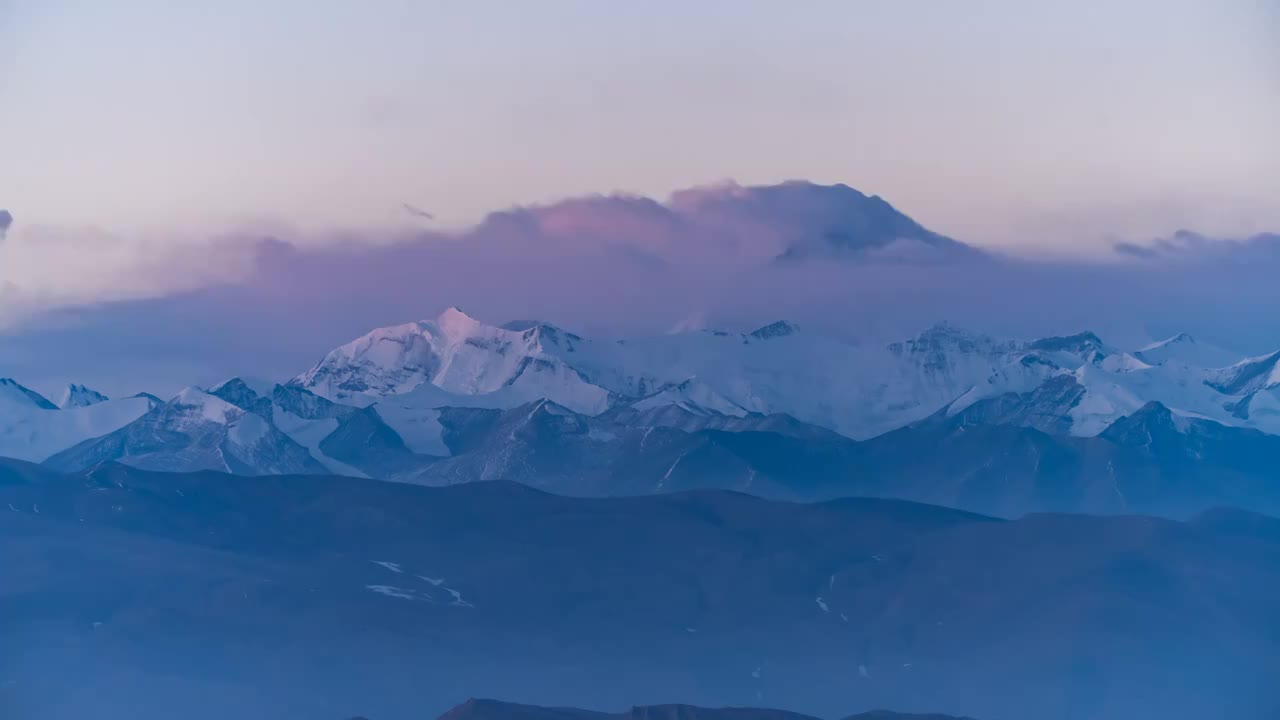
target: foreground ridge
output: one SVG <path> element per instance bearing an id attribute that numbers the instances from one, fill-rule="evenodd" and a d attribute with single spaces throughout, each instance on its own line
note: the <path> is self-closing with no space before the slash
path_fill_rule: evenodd
<path id="1" fill-rule="evenodd" d="M 488 699 L 473 698 L 445 713 L 438 720 L 820 720 L 813 716 L 774 709 L 754 708 L 710 708 L 679 704 L 636 706 L 621 713 L 609 713 L 570 708 L 535 706 Z M 849 716 L 843 720 L 974 720 L 968 717 L 939 714 L 900 713 L 884 710 L 874 710 Z"/>

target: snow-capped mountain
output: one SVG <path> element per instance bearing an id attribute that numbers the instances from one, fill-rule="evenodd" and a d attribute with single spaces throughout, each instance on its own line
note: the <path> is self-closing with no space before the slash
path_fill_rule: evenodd
<path id="1" fill-rule="evenodd" d="M 1043 407 L 1034 411 L 1039 420 L 1031 426 L 1047 428 L 1046 420 L 1060 431 L 1079 436 L 1096 436 L 1116 421 L 1137 411 L 1151 402 L 1159 402 L 1180 414 L 1211 419 L 1226 425 L 1253 428 L 1280 435 L 1280 417 L 1270 411 L 1276 399 L 1267 383 L 1268 357 L 1249 360 L 1227 368 L 1196 366 L 1189 361 L 1195 357 L 1218 359 L 1218 351 L 1201 352 L 1188 335 L 1179 335 L 1167 342 L 1131 353 L 1108 345 L 1091 332 L 1073 336 L 1042 339 L 1018 345 L 1012 360 L 986 381 L 977 384 L 948 407 L 958 413 L 980 399 L 1019 394 L 1029 403 L 1043 403 L 1045 393 L 1053 394 L 1066 387 L 1074 391 L 1057 399 L 1059 418 L 1046 418 Z"/>
<path id="2" fill-rule="evenodd" d="M 410 426 L 440 407 L 481 407 L 505 409 L 544 398 L 579 413 L 598 414 L 624 405 L 642 412 L 669 405 L 696 414 L 733 416 L 782 414 L 859 439 L 870 438 L 924 418 L 947 406 L 956 413 L 983 399 L 1068 386 L 1079 388 L 1066 405 L 1058 398 L 1060 417 L 1048 418 L 1041 407 L 1033 426 L 1084 436 L 1094 435 L 1153 400 L 1185 413 L 1280 434 L 1280 416 L 1272 414 L 1272 398 L 1257 396 L 1268 384 L 1277 356 L 1267 356 L 1219 371 L 1190 362 L 1218 356 L 1183 335 L 1133 353 L 1110 345 L 1091 332 L 1022 341 L 996 339 L 943 324 L 886 347 L 873 347 L 812 333 L 787 322 L 774 323 L 749 333 L 698 331 L 615 341 L 592 340 L 540 322 L 503 327 L 488 326 L 452 308 L 433 320 L 376 330 L 328 354 L 321 362 L 292 383 L 343 404 L 376 405 L 386 421 L 419 436 Z"/>
<path id="3" fill-rule="evenodd" d="M 0 406 L 7 408 L 32 408 L 48 410 L 56 410 L 57 406 L 38 393 L 27 388 L 9 378 L 0 378 Z"/>
<path id="4" fill-rule="evenodd" d="M 167 402 L 151 410 L 134 422 L 104 436 L 82 442 L 48 459 L 47 465 L 59 469 L 80 469 L 104 462 L 115 461 L 145 469 L 173 471 L 216 470 L 238 474 L 325 473 L 328 469 L 313 458 L 308 450 L 277 429 L 269 420 L 197 388 L 187 388 Z"/>
<path id="5" fill-rule="evenodd" d="M 236 377 L 207 390 L 190 389 L 162 404 L 141 397 L 62 409 L 13 381 L 0 382 L 0 451 L 67 469 L 82 469 L 107 460 L 165 470 L 219 469 L 241 474 L 320 472 L 431 484 L 511 478 L 557 491 L 591 495 L 660 492 L 681 488 L 723 487 L 791 498 L 884 494 L 1004 514 L 1039 509 L 1197 508 L 1212 500 L 1272 482 L 1268 466 L 1231 461 L 1239 447 L 1256 456 L 1280 433 L 1280 353 L 1212 369 L 1192 363 L 1210 356 L 1183 334 L 1130 353 L 1089 332 L 1027 340 L 998 339 L 944 324 L 886 346 L 859 344 L 779 321 L 746 333 L 703 330 L 623 340 L 591 339 L 539 321 L 490 326 L 452 308 L 434 319 L 376 330 L 327 354 L 319 364 L 285 384 Z M 1147 485 L 1098 485 L 1120 466 Z M 1159 451 L 1135 441 L 1137 427 L 1163 434 Z M 1014 484 L 999 491 L 987 481 L 998 475 Z M 1239 495 L 1270 503 L 1268 492 Z M 131 415 L 110 410 L 137 404 Z M 1187 478 L 1187 489 L 1165 481 Z M 91 390 L 68 394 L 92 400 Z"/>
<path id="6" fill-rule="evenodd" d="M 247 475 L 298 473 L 330 473 L 360 477 L 396 479 L 415 473 L 437 458 L 419 448 L 410 449 L 397 431 L 392 429 L 374 409 L 339 404 L 313 394 L 303 388 L 237 377 L 205 390 L 189 387 L 168 402 L 158 403 L 155 409 L 112 433 L 79 444 L 51 457 L 46 464 L 63 470 L 80 470 L 108 460 L 149 469 L 187 472 L 212 469 Z M 437 429 L 435 444 L 424 449 L 448 454 Z"/>
<path id="7" fill-rule="evenodd" d="M 453 406 L 507 408 L 544 398 L 577 412 L 597 414 L 620 404 L 640 403 L 641 409 L 667 403 L 730 415 L 782 413 L 856 437 L 870 437 L 926 415 L 991 375 L 1000 366 L 1004 348 L 986 339 L 949 345 L 935 333 L 922 336 L 919 347 L 872 348 L 806 332 L 789 323 L 776 323 L 747 334 L 705 331 L 614 341 L 591 340 L 540 322 L 494 328 L 451 308 L 433 320 L 379 329 L 331 352 L 317 365 L 292 383 L 335 401 L 355 405 L 395 405 L 397 417 L 416 410 Z"/>
<path id="8" fill-rule="evenodd" d="M 110 400 L 107 396 L 80 384 L 70 383 L 61 393 L 57 406 L 62 409 L 66 409 L 74 407 L 86 407 Z"/>
<path id="9" fill-rule="evenodd" d="M 150 410 L 153 403 L 144 396 L 109 400 L 92 391 L 78 394 L 77 401 L 61 407 L 11 379 L 3 378 L 0 382 L 0 456 L 39 462 L 53 454 L 85 440 L 101 436 L 127 425 Z"/>
<path id="10" fill-rule="evenodd" d="M 1248 358 L 1232 365 L 1214 371 L 1208 374 L 1205 381 L 1207 385 L 1225 394 L 1243 396 L 1248 396 L 1258 392 L 1280 388 L 1280 351 L 1263 356 Z"/>
<path id="11" fill-rule="evenodd" d="M 1203 377 L 1231 374 L 1173 363 L 1152 366 L 1088 333 L 1023 342 L 999 340 L 941 325 L 887 348 L 867 348 L 812 335 L 791 324 L 775 324 L 753 333 L 699 332 L 650 340 L 595 342 L 538 324 L 495 328 L 476 324 L 477 334 L 509 343 L 473 348 L 471 377 L 491 377 L 498 371 L 482 364 L 492 358 L 506 368 L 534 364 L 510 360 L 516 350 L 576 374 L 573 384 L 543 386 L 574 399 L 585 383 L 608 395 L 610 405 L 601 412 L 575 410 L 546 397 L 521 403 L 509 384 L 474 394 L 448 391 L 423 378 L 419 385 L 403 392 L 333 401 L 301 386 L 233 378 L 206 391 L 191 389 L 117 431 L 58 454 L 47 464 L 62 470 L 82 470 L 109 460 L 151 469 L 178 471 L 217 469 L 243 474 L 322 472 L 432 485 L 506 479 L 574 495 L 644 494 L 698 488 L 726 488 L 774 497 L 811 500 L 852 495 L 897 497 L 1004 515 L 1034 511 L 1157 512 L 1179 516 L 1225 502 L 1260 509 L 1280 508 L 1276 473 L 1266 458 L 1280 451 L 1280 438 L 1184 408 L 1232 399 L 1205 383 Z M 862 409 L 899 419 L 889 432 L 856 441 L 823 424 L 804 421 L 796 413 L 813 412 L 803 392 L 826 403 L 820 418 L 858 418 Z M 400 368 L 339 363 L 325 373 L 359 379 L 374 371 L 387 378 Z M 447 347 L 424 357 L 431 363 L 460 354 Z M 866 408 L 824 388 L 847 388 Z M 1181 397 L 1180 408 L 1145 398 Z M 752 407 L 786 407 L 794 412 L 759 413 Z M 466 389 L 445 373 L 454 390 Z"/>
<path id="12" fill-rule="evenodd" d="M 452 307 L 433 320 L 381 328 L 330 352 L 318 365 L 297 378 L 295 383 L 320 395 L 357 404 L 371 402 L 389 395 L 401 395 L 425 385 L 444 392 L 439 397 L 501 394 L 509 404 L 553 395 L 558 402 L 585 412 L 602 412 L 608 405 L 608 392 L 588 382 L 560 356 L 574 352 L 582 338 L 543 324 L 511 328 L 486 326 Z"/>
<path id="13" fill-rule="evenodd" d="M 1194 367 L 1211 368 L 1223 367 L 1231 364 L 1238 360 L 1230 351 L 1200 342 L 1187 333 L 1179 333 L 1171 337 L 1148 345 L 1133 353 L 1136 357 L 1148 364 L 1159 365 L 1171 362 L 1177 362 Z"/>

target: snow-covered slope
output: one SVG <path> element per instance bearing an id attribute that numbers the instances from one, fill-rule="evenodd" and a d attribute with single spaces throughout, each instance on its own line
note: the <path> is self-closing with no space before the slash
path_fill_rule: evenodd
<path id="1" fill-rule="evenodd" d="M 542 397 L 554 397 L 556 401 L 582 412 L 600 412 L 608 406 L 608 392 L 586 380 L 560 357 L 574 351 L 581 338 L 545 324 L 516 329 L 487 326 L 452 307 L 433 320 L 381 328 L 330 352 L 317 366 L 295 379 L 295 383 L 322 396 L 359 405 L 370 403 L 387 396 L 407 393 L 426 384 L 443 391 L 447 395 L 473 396 L 500 393 L 515 404 Z"/>
<path id="2" fill-rule="evenodd" d="M 1166 339 L 1150 344 L 1135 352 L 1134 355 L 1144 362 L 1153 365 L 1159 365 L 1171 362 L 1181 363 L 1192 367 L 1213 368 L 1229 365 L 1239 359 L 1227 350 L 1200 342 L 1187 333 L 1180 333 Z"/>
<path id="3" fill-rule="evenodd" d="M 112 432 L 54 454 L 47 463 L 63 470 L 80 470 L 104 461 L 116 461 L 145 468 L 170 471 L 221 470 L 245 475 L 314 472 L 389 479 L 416 472 L 435 460 L 431 449 L 447 455 L 437 424 L 434 442 L 416 437 L 412 448 L 373 408 L 361 408 L 335 403 L 301 388 L 235 377 L 206 390 L 190 387 L 166 403 L 157 403 L 156 409 Z M 406 423 L 420 423 L 439 413 L 427 411 L 406 419 Z"/>
<path id="4" fill-rule="evenodd" d="M 452 308 L 434 320 L 379 329 L 329 353 L 318 365 L 297 378 L 293 383 L 330 399 L 359 406 L 375 403 L 396 408 L 384 416 L 402 418 L 414 411 L 451 406 L 506 409 L 544 398 L 580 413 L 597 414 L 621 403 L 671 404 L 733 415 L 783 413 L 857 437 L 873 435 L 926 415 L 989 376 L 1000 363 L 1003 351 L 994 341 L 965 339 L 956 330 L 949 342 L 930 335 L 923 336 L 924 348 L 872 348 L 810 333 L 786 323 L 775 323 L 748 334 L 702 331 L 622 341 L 590 340 L 541 322 L 504 327 L 487 326 Z"/>
<path id="5" fill-rule="evenodd" d="M 862 440 L 928 417 L 945 407 L 953 414 L 985 399 L 1009 395 L 1031 395 L 1043 384 L 1067 379 L 1080 389 L 1053 401 L 1072 400 L 1057 418 L 1044 417 L 1044 408 L 1001 416 L 1036 417 L 1035 423 L 1075 435 L 1095 435 L 1116 420 L 1155 400 L 1179 412 L 1280 433 L 1280 398 L 1271 397 L 1280 354 L 1258 358 L 1217 371 L 1204 364 L 1223 355 L 1183 335 L 1131 352 L 1109 345 L 1092 332 L 1022 341 L 996 339 L 943 324 L 886 347 L 866 345 L 813 333 L 788 322 L 773 323 L 748 334 L 704 330 L 614 341 L 588 339 L 544 323 L 528 322 L 502 327 L 489 326 L 451 307 L 436 319 L 376 330 L 328 354 L 322 362 L 294 380 L 294 384 L 341 403 L 375 407 L 415 448 L 439 450 L 438 425 L 429 411 L 444 407 L 512 408 L 541 398 L 586 415 L 626 406 L 645 413 L 669 406 L 693 415 L 785 415 Z M 1053 390 L 1036 398 L 1055 397 Z"/>
<path id="6" fill-rule="evenodd" d="M 1263 356 L 1248 358 L 1232 365 L 1210 372 L 1206 378 L 1206 383 L 1220 392 L 1232 395 L 1247 395 L 1261 391 L 1275 389 L 1280 386 L 1280 351 Z"/>
<path id="7" fill-rule="evenodd" d="M 1028 402 L 1042 402 L 1034 391 L 1041 385 L 1069 378 L 1069 383 L 1079 391 L 1065 396 L 1071 403 L 1058 407 L 1063 415 L 1049 423 L 1063 432 L 1081 436 L 1096 435 L 1121 418 L 1136 412 L 1151 402 L 1159 402 L 1177 413 L 1213 419 L 1224 424 L 1246 426 L 1280 434 L 1280 423 L 1244 423 L 1232 410 L 1241 400 L 1213 384 L 1211 379 L 1225 375 L 1224 371 L 1195 366 L 1186 361 L 1195 354 L 1174 352 L 1190 340 L 1173 339 L 1169 344 L 1154 349 L 1166 351 L 1163 356 L 1149 348 L 1131 354 L 1107 345 L 1090 333 L 1081 335 L 1032 341 L 1025 346 L 1028 352 L 1017 360 L 1028 372 L 1018 373 L 1003 372 L 991 381 L 977 386 L 951 406 L 951 412 L 959 412 L 981 399 L 998 397 L 1010 393 L 1024 393 Z M 1040 411 L 1035 411 L 1041 422 L 1049 422 Z"/>
<path id="8" fill-rule="evenodd" d="M 1280 434 L 1280 352 L 1216 368 L 1198 364 L 1221 357 L 1183 334 L 1129 353 L 1089 332 L 1024 341 L 999 339 L 943 324 L 888 346 L 856 343 L 780 321 L 747 333 L 702 330 L 623 340 L 590 339 L 538 321 L 489 326 L 452 307 L 434 319 L 378 329 L 327 354 L 321 362 L 286 385 L 235 378 L 206 391 L 191 389 L 148 414 L 157 403 L 145 396 L 113 401 L 77 385 L 67 389 L 64 410 L 12 380 L 0 380 L 0 454 L 37 461 L 58 453 L 64 465 L 119 458 L 154 467 L 231 469 L 241 473 L 298 471 L 308 468 L 353 475 L 404 476 L 454 454 L 444 413 L 450 408 L 505 411 L 546 400 L 566 411 L 630 428 L 716 429 L 732 432 L 771 427 L 804 427 L 803 435 L 829 430 L 856 440 L 873 438 L 934 416 L 959 417 L 961 428 L 975 423 L 1023 426 L 1058 435 L 1093 436 L 1156 401 L 1176 415 Z"/>
<path id="9" fill-rule="evenodd" d="M 110 398 L 105 395 L 80 384 L 71 383 L 66 386 L 61 393 L 57 404 L 59 408 L 66 409 L 74 407 L 85 407 L 106 401 Z"/>
<path id="10" fill-rule="evenodd" d="M 239 474 L 321 473 L 327 469 L 314 459 L 307 450 L 279 430 L 267 419 L 198 388 L 187 388 L 166 403 L 155 408 L 134 422 L 104 436 L 83 442 L 50 458 L 46 463 L 55 468 L 77 470 L 107 461 L 115 461 L 147 469 L 173 471 L 216 470 Z"/>
<path id="11" fill-rule="evenodd" d="M 691 379 L 683 383 L 670 387 L 633 403 L 629 407 L 640 412 L 671 406 L 695 415 L 705 416 L 716 415 L 743 417 L 749 414 L 747 410 L 717 392 L 706 384 L 695 379 Z"/>
<path id="12" fill-rule="evenodd" d="M 448 454 L 442 443 L 426 443 L 426 448 L 406 446 L 405 440 L 382 417 L 378 410 L 342 405 L 316 395 L 301 387 L 236 377 L 215 386 L 210 393 L 244 410 L 257 414 L 275 428 L 306 449 L 315 460 L 333 473 L 359 477 L 373 474 L 382 477 L 392 476 L 409 468 L 414 470 L 431 459 L 415 455 Z M 434 411 L 417 412 L 408 422 L 429 422 Z"/>
<path id="13" fill-rule="evenodd" d="M 37 393 L 10 379 L 0 379 L 0 456 L 32 461 L 42 461 L 51 455 L 85 440 L 107 434 L 130 423 L 151 409 L 152 401 L 142 397 L 106 400 L 60 408 Z"/>
<path id="14" fill-rule="evenodd" d="M 0 378 L 0 408 L 7 410 L 11 408 L 18 408 L 22 409 L 33 408 L 51 410 L 57 409 L 57 406 L 38 393 L 29 389 L 10 378 Z"/>

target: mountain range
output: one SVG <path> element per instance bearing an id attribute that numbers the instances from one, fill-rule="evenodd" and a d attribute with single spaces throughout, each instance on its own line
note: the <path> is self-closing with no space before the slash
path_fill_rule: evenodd
<path id="1" fill-rule="evenodd" d="M 241 376 L 162 399 L 148 393 L 118 399 L 76 383 L 46 397 L 13 380 L 0 380 L 0 633 L 17 652 L 0 652 L 0 714 L 56 720 L 122 714 L 142 720 L 339 717 L 476 719 L 798 720 L 825 717 L 945 719 L 871 710 L 951 711 L 989 720 L 1280 717 L 1273 670 L 1280 661 L 1280 524 L 1280 352 L 1245 358 L 1182 334 L 1139 347 L 1116 346 L 1093 332 L 1025 339 L 998 338 L 943 324 L 892 344 L 849 341 L 783 319 L 745 332 L 691 329 L 656 336 L 596 337 L 535 319 L 491 325 L 452 307 L 431 318 L 374 329 L 271 381 Z M 718 187 L 679 193 L 666 205 L 631 197 L 590 198 L 491 215 L 469 238 L 516 265 L 595 255 L 649 269 L 739 266 L 795 279 L 817 272 L 967 271 L 1001 261 L 921 226 L 880 199 L 846 188 L 787 183 L 765 188 Z M 313 323 L 337 318 L 286 283 L 261 296 L 307 308 Z M 477 700 L 449 709 L 460 697 L 520 697 L 531 706 Z M 413 286 L 425 284 L 408 261 L 394 263 Z M 618 715 L 565 708 L 634 708 Z"/>
<path id="2" fill-rule="evenodd" d="M 208 389 L 189 388 L 165 403 L 146 396 L 114 401 L 79 385 L 69 389 L 62 409 L 10 380 L 1 419 L 9 455 L 75 472 L 110 460 L 157 471 L 214 470 L 248 475 L 329 472 L 432 485 L 494 479 L 519 480 L 558 493 L 603 496 L 702 488 L 735 489 L 783 499 L 812 500 L 854 495 L 906 498 L 1006 516 L 1035 511 L 1141 512 L 1183 517 L 1222 503 L 1268 512 L 1280 512 L 1280 471 L 1271 460 L 1280 448 L 1280 353 L 1227 363 L 1230 354 L 1181 335 L 1130 352 L 1110 346 L 1093 333 L 1021 341 L 997 339 L 940 324 L 909 340 L 875 348 L 806 331 L 782 321 L 745 333 L 699 331 L 636 339 L 591 339 L 539 321 L 489 326 L 452 307 L 431 320 L 377 329 L 326 354 L 316 365 L 283 383 L 237 378 Z"/>
<path id="3" fill-rule="evenodd" d="M 1238 510 L 1212 510 L 1183 521 L 1137 516 L 1033 515 L 1010 521 L 929 505 L 875 498 L 796 505 L 716 490 L 606 499 L 560 497 L 507 481 L 434 488 L 333 475 L 244 477 L 219 473 L 156 473 L 110 462 L 70 475 L 16 460 L 0 463 L 0 634 L 22 653 L 0 653 L 0 702 L 13 717 L 80 718 L 125 706 L 134 718 L 325 717 L 418 718 L 443 712 L 460 697 L 517 697 L 546 706 L 626 707 L 654 697 L 693 705 L 776 706 L 826 718 L 881 707 L 923 712 L 939 710 L 995 720 L 1128 720 L 1135 717 L 1269 717 L 1280 705 L 1274 682 L 1280 624 L 1273 600 L 1280 588 L 1280 527 L 1275 519 Z"/>
<path id="4" fill-rule="evenodd" d="M 0 377 L 0 456 L 40 462 L 53 454 L 81 442 L 102 436 L 139 419 L 160 404 L 156 398 L 142 395 L 108 401 L 102 394 L 77 385 L 70 385 L 63 392 L 60 403 L 56 404 L 11 379 Z"/>

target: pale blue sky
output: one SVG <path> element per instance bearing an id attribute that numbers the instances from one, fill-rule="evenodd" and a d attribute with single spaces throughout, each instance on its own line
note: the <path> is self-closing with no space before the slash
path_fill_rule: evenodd
<path id="1" fill-rule="evenodd" d="M 402 201 L 431 209 L 445 225 L 465 225 L 495 207 L 619 189 L 663 197 L 673 189 L 730 177 L 753 184 L 797 177 L 848 184 L 884 196 L 931 227 L 974 243 L 1058 247 L 1108 236 L 1143 237 L 1184 226 L 1230 235 L 1280 228 L 1280 11 L 1275 0 L 1132 0 L 1086 3 L 999 1 L 620 2 L 225 0 L 0 0 L 0 201 L 22 224 L 93 225 L 119 231 L 208 228 L 266 218 L 314 229 L 399 223 Z"/>

